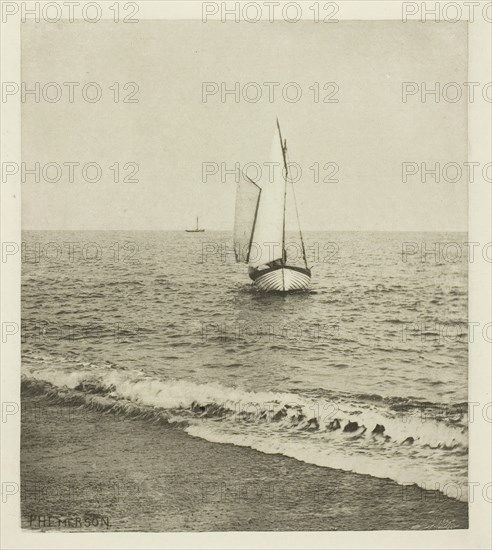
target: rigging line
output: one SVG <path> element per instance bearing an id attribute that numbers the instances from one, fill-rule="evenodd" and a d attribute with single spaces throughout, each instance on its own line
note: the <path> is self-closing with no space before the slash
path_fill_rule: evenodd
<path id="1" fill-rule="evenodd" d="M 256 205 L 254 219 L 252 228 L 250 238 L 247 255 L 245 263 L 249 263 L 250 256 L 253 243 L 253 240 L 256 223 L 259 205 L 260 203 L 262 189 L 260 187 L 259 191 Z"/>
<path id="2" fill-rule="evenodd" d="M 287 188 L 288 170 L 286 156 L 286 152 L 287 148 L 286 145 L 286 141 L 283 142 L 278 118 L 276 119 L 280 142 L 284 164 L 285 171 L 284 184 L 284 193 L 283 216 L 282 244 L 282 262 L 285 266 L 286 259 L 285 244 L 285 231 L 286 209 Z"/>
<path id="3" fill-rule="evenodd" d="M 295 210 L 297 219 L 300 238 L 301 242 L 303 258 L 305 265 L 306 268 L 308 268 L 306 253 L 303 236 L 301 228 L 299 213 L 297 203 L 293 180 L 290 180 L 294 202 Z M 287 157 L 287 149 L 285 153 Z"/>

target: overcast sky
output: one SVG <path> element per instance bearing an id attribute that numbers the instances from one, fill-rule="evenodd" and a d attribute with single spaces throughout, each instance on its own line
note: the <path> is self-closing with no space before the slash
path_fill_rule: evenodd
<path id="1" fill-rule="evenodd" d="M 104 95 L 96 104 L 84 101 L 77 86 L 73 104 L 68 102 L 68 87 L 59 103 L 35 102 L 28 97 L 22 108 L 22 154 L 27 166 L 34 163 L 95 162 L 103 169 L 100 182 L 84 183 L 79 168 L 75 168 L 75 182 L 69 183 L 67 167 L 59 183 L 35 182 L 30 176 L 22 187 L 23 229 L 181 229 L 194 225 L 196 214 L 207 229 L 232 229 L 235 187 L 232 174 L 222 184 L 219 173 L 202 182 L 203 163 L 267 163 L 277 115 L 287 140 L 290 158 L 303 168 L 303 176 L 296 187 L 304 230 L 467 230 L 467 193 L 465 181 L 436 183 L 432 177 L 422 184 L 419 174 L 402 183 L 402 162 L 462 163 L 467 161 L 467 102 L 435 102 L 431 96 L 424 104 L 415 95 L 402 102 L 402 82 L 467 82 L 467 32 L 465 23 L 427 25 L 394 21 L 347 21 L 334 24 L 263 22 L 255 24 L 188 21 L 146 21 L 123 25 L 102 21 L 95 23 L 22 24 L 22 80 L 32 86 L 34 82 L 98 82 Z M 202 102 L 202 82 L 235 83 L 258 82 L 264 94 L 257 103 L 235 102 L 232 94 L 222 103 L 219 93 Z M 137 82 L 139 103 L 114 103 L 111 86 L 115 83 Z M 314 182 L 313 163 L 319 163 L 321 179 L 329 173 L 322 168 L 328 161 L 339 164 L 338 183 Z M 115 161 L 121 163 L 120 179 L 130 173 L 121 169 L 127 161 L 139 164 L 135 183 L 113 183 Z M 297 82 L 303 97 L 292 104 L 282 98 L 281 88 L 288 82 Z M 325 82 L 337 82 L 339 103 L 323 103 Z M 273 103 L 269 102 L 266 82 L 279 82 Z M 313 83 L 320 85 L 320 102 L 313 102 Z M 132 90 L 120 90 L 122 98 Z"/>

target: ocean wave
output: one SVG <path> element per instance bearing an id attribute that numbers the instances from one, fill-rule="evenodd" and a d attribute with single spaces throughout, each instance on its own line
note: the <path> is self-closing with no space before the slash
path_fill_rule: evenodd
<path id="1" fill-rule="evenodd" d="M 36 380 L 48 382 L 54 386 L 65 387 L 76 391 L 130 401 L 138 404 L 186 414 L 203 419 L 272 423 L 305 431 L 350 433 L 368 437 L 384 436 L 385 440 L 395 444 L 406 443 L 411 438 L 414 444 L 446 448 L 467 447 L 466 413 L 464 408 L 449 407 L 445 408 L 440 404 L 411 402 L 401 398 L 389 400 L 374 395 L 362 396 L 326 396 L 319 398 L 294 393 L 265 391 L 251 391 L 227 386 L 214 382 L 200 384 L 186 380 L 161 380 L 150 377 L 142 372 L 131 372 L 110 368 L 97 367 L 92 369 L 63 370 L 30 368 L 23 378 L 25 383 Z"/>
<path id="2" fill-rule="evenodd" d="M 338 397 L 304 395 L 292 392 L 255 391 L 225 386 L 216 382 L 199 384 L 189 380 L 163 380 L 148 376 L 142 371 L 123 370 L 111 365 L 101 366 L 86 364 L 81 368 L 47 368 L 27 367 L 22 378 L 22 394 L 45 399 L 53 403 L 86 407 L 104 412 L 179 426 L 191 435 L 212 441 L 251 447 L 265 453 L 280 453 L 309 463 L 392 479 L 400 483 L 413 483 L 427 487 L 447 483 L 442 465 L 466 459 L 468 440 L 466 423 L 462 418 L 458 425 L 437 414 L 423 417 L 418 413 L 418 403 L 402 399 L 389 403 L 379 396 L 350 396 L 346 394 Z M 439 404 L 427 404 L 429 411 L 439 411 Z"/>

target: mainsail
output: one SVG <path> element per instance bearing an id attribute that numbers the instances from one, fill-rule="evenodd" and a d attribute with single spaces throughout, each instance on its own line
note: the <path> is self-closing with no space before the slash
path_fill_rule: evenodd
<path id="1" fill-rule="evenodd" d="M 234 247 L 237 262 L 248 263 L 250 267 L 263 269 L 268 265 L 295 265 L 304 264 L 307 269 L 306 255 L 299 220 L 293 182 L 288 182 L 287 145 L 283 142 L 278 123 L 273 139 L 270 155 L 270 169 L 262 181 L 261 187 L 242 172 L 237 186 L 234 237 Z M 297 219 L 298 225 L 293 235 L 289 234 L 286 241 L 287 198 L 289 194 L 291 205 L 294 209 L 292 213 Z"/>
<path id="2" fill-rule="evenodd" d="M 234 245 L 234 249 L 237 262 L 249 263 L 250 251 L 261 192 L 261 188 L 252 180 L 241 172 L 239 181 L 237 185 L 234 232 L 233 231 Z"/>
<path id="3" fill-rule="evenodd" d="M 285 193 L 286 188 L 285 177 L 285 166 L 280 131 L 277 125 L 270 153 L 271 169 L 266 177 L 266 181 L 262 184 L 262 193 L 258 209 L 249 264 L 255 267 L 283 258 L 284 233 Z"/>
<path id="4" fill-rule="evenodd" d="M 262 178 L 261 187 L 243 173 L 240 173 L 237 189 L 234 234 L 234 242 L 236 261 L 248 263 L 248 274 L 254 285 L 261 291 L 274 292 L 304 291 L 310 286 L 311 272 L 307 265 L 306 253 L 299 220 L 293 182 L 289 180 L 286 142 L 282 140 L 278 119 L 271 150 L 268 177 Z M 291 243 L 286 241 L 286 227 L 288 188 L 287 182 L 292 184 L 292 196 L 289 201 L 293 203 L 298 224 L 296 235 Z"/>

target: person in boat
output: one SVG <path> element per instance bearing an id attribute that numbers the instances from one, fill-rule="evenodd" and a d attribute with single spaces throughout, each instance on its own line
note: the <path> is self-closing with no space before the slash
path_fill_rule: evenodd
<path id="1" fill-rule="evenodd" d="M 257 270 L 261 270 L 262 271 L 268 269 L 273 269 L 283 267 L 286 265 L 287 257 L 286 250 L 284 250 L 283 253 L 283 257 L 282 257 L 261 265 L 256 268 Z"/>
<path id="2" fill-rule="evenodd" d="M 283 259 L 277 259 L 273 261 L 268 263 L 267 266 L 270 268 L 283 267 L 281 266 L 285 265 L 285 260 Z"/>
<path id="3" fill-rule="evenodd" d="M 286 254 L 284 250 L 284 257 L 272 261 L 255 267 L 250 266 L 248 269 L 249 275 L 252 279 L 256 278 L 255 275 L 258 275 L 258 272 L 262 272 L 266 270 L 272 270 L 280 268 L 286 265 Z"/>

